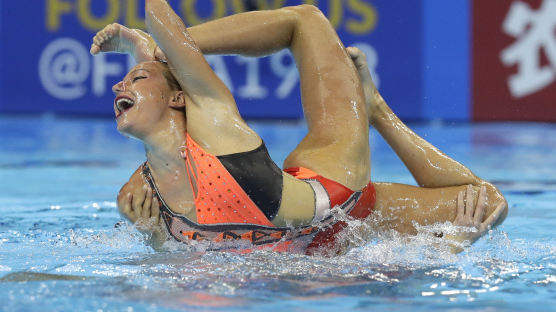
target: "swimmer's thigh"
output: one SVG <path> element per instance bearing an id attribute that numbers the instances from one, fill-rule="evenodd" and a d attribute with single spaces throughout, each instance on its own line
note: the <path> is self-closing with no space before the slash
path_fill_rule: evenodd
<path id="1" fill-rule="evenodd" d="M 303 107 L 309 131 L 307 135 L 285 161 L 284 167 L 306 167 L 325 177 L 336 181 L 354 190 L 360 190 L 368 183 L 370 176 L 370 155 L 368 139 L 368 124 L 363 92 L 357 71 L 336 32 L 324 15 L 313 6 L 295 7 L 299 15 L 292 40 L 291 49 L 299 69 Z"/>
<path id="2" fill-rule="evenodd" d="M 411 234 L 415 234 L 416 230 L 413 224 L 414 222 L 420 225 L 430 225 L 435 223 L 448 221 L 452 222 L 456 216 L 457 198 L 459 192 L 466 190 L 467 185 L 436 188 L 426 188 L 401 184 L 389 183 L 373 183 L 376 191 L 376 203 L 374 209 L 374 213 L 384 228 L 393 229 L 401 233 Z M 487 201 L 484 219 L 490 215 L 496 208 L 493 203 Z M 476 204 L 479 187 L 473 187 L 473 193 L 474 205 Z"/>

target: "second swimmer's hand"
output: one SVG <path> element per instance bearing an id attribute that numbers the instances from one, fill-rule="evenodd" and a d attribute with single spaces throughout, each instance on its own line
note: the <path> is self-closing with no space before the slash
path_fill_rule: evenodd
<path id="1" fill-rule="evenodd" d="M 156 196 L 153 196 L 153 191 L 148 184 L 144 181 L 139 168 L 132 176 L 127 184 L 125 184 L 119 192 L 117 201 L 120 214 L 134 224 L 138 230 L 146 234 L 148 243 L 156 250 L 160 249 L 168 238 L 164 228 L 159 209 L 160 205 Z"/>
<path id="2" fill-rule="evenodd" d="M 448 233 L 443 237 L 458 244 L 452 245 L 452 252 L 456 253 L 463 251 L 462 246 L 468 246 L 478 239 L 494 225 L 506 207 L 506 202 L 500 203 L 490 216 L 489 216 L 482 222 L 484 216 L 486 205 L 486 189 L 483 185 L 479 192 L 477 203 L 475 206 L 472 194 L 472 187 L 468 186 L 466 191 L 462 191 L 458 194 L 456 219 L 452 222 L 454 226 L 460 227 L 453 233 Z M 468 195 L 464 203 L 464 196 Z"/>
<path id="3" fill-rule="evenodd" d="M 121 215 L 137 226 L 139 230 L 146 232 L 151 232 L 161 225 L 159 206 L 159 201 L 153 194 L 152 189 L 146 184 L 139 186 L 128 183 L 123 187 L 118 196 L 118 207 Z"/>

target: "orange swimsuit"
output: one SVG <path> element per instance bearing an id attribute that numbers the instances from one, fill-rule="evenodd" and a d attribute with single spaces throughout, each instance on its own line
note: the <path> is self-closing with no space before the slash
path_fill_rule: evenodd
<path id="1" fill-rule="evenodd" d="M 321 248 L 329 250 L 335 246 L 335 234 L 347 226 L 345 222 L 335 222 L 333 217 L 329 212 L 331 208 L 338 207 L 353 218 L 366 218 L 373 210 L 375 199 L 375 190 L 371 182 L 361 191 L 355 192 L 336 182 L 323 177 L 305 168 L 288 168 L 283 171 L 310 184 L 315 193 L 315 217 L 312 225 L 303 227 L 275 227 L 270 220 L 275 214 L 277 208 L 271 211 L 259 209 L 261 205 L 278 207 L 281 194 L 281 179 L 276 183 L 268 183 L 265 193 L 276 193 L 277 188 L 280 193 L 274 196 L 267 197 L 258 190 L 260 183 L 256 182 L 257 190 L 250 190 L 249 178 L 240 175 L 250 170 L 261 171 L 270 166 L 276 167 L 272 173 L 262 172 L 265 176 L 282 174 L 271 160 L 263 144 L 258 150 L 263 157 L 259 157 L 254 161 L 246 162 L 249 167 L 258 162 L 263 163 L 259 169 L 247 169 L 241 166 L 239 171 L 230 166 L 231 160 L 222 158 L 229 155 L 217 157 L 206 152 L 187 134 L 187 148 L 182 154 L 185 159 L 191 186 L 194 192 L 197 222 L 193 222 L 182 215 L 176 214 L 166 205 L 155 184 L 147 164 L 143 164 L 143 175 L 154 191 L 159 200 L 161 215 L 171 236 L 182 242 L 193 240 L 209 242 L 209 249 L 229 249 L 239 242 L 247 242 L 257 248 L 270 248 L 278 251 L 297 250 L 301 249 L 310 254 Z M 249 159 L 244 153 L 234 154 L 236 160 Z M 230 172 L 235 172 L 235 178 Z M 254 172 L 251 176 L 258 174 Z"/>

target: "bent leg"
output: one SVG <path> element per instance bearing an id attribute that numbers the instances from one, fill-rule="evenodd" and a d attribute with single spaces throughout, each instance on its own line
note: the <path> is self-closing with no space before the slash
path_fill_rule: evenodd
<path id="1" fill-rule="evenodd" d="M 238 14 L 209 22 L 189 28 L 189 32 L 201 50 L 205 53 L 239 54 L 256 56 L 268 54 L 284 48 L 290 48 L 299 67 L 303 107 L 310 132 L 285 161 L 284 167 L 306 167 L 324 176 L 355 190 L 360 190 L 368 183 L 370 176 L 370 153 L 368 143 L 368 123 L 363 94 L 357 71 L 336 33 L 324 15 L 316 7 L 305 5 L 269 11 L 261 11 Z"/>
<path id="2" fill-rule="evenodd" d="M 292 42 L 292 51 L 299 69 L 303 106 L 309 130 L 307 135 L 285 161 L 284 167 L 306 167 L 326 177 L 336 181 L 354 190 L 361 190 L 370 181 L 370 154 L 368 136 L 368 127 L 363 92 L 357 71 L 336 32 L 322 13 L 313 8 L 304 10 Z"/>

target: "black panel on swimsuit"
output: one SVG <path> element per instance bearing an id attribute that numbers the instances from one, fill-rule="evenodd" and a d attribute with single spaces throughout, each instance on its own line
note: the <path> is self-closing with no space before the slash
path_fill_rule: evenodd
<path id="1" fill-rule="evenodd" d="M 265 215 L 271 221 L 276 215 L 280 206 L 283 183 L 282 170 L 273 162 L 263 142 L 257 149 L 247 152 L 218 156 L 217 157 L 246 193 Z"/>

